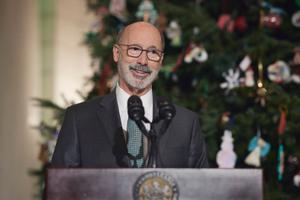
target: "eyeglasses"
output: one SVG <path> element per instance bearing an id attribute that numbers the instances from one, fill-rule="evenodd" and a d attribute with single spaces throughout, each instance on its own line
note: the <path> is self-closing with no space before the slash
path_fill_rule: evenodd
<path id="1" fill-rule="evenodd" d="M 163 53 L 164 52 L 153 47 L 147 48 L 149 49 L 144 49 L 140 46 L 135 44 L 118 44 L 116 45 L 122 46 L 126 46 L 127 48 L 127 55 L 130 57 L 137 58 L 141 55 L 143 51 L 146 51 L 147 58 L 152 61 L 157 62 L 159 62 L 161 60 Z"/>

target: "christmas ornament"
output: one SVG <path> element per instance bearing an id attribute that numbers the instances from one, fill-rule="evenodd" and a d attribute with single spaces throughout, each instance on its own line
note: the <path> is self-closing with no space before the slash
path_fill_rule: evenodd
<path id="1" fill-rule="evenodd" d="M 294 50 L 294 54 L 295 52 L 293 59 L 290 63 L 290 65 L 294 68 L 291 70 L 295 73 L 291 75 L 291 81 L 296 82 L 294 83 L 300 84 L 300 48 L 298 47 L 297 46 Z"/>
<path id="2" fill-rule="evenodd" d="M 284 167 L 284 148 L 283 144 L 280 144 L 279 146 L 277 158 L 278 163 L 277 164 L 277 177 L 279 181 L 281 181 L 283 177 Z"/>
<path id="3" fill-rule="evenodd" d="M 252 68 L 250 66 L 245 72 L 244 85 L 247 87 L 253 87 L 255 84 L 254 76 L 254 72 Z"/>
<path id="4" fill-rule="evenodd" d="M 264 86 L 263 77 L 263 65 L 261 61 L 259 61 L 258 68 L 258 75 L 257 86 L 257 90 L 256 92 L 257 96 L 256 101 L 257 101 L 262 105 L 260 106 L 265 106 L 266 102 L 266 99 L 267 91 Z"/>
<path id="5" fill-rule="evenodd" d="M 248 146 L 248 151 L 252 151 L 257 147 L 261 148 L 260 149 L 260 157 L 264 157 L 270 152 L 271 146 L 270 144 L 265 141 L 258 135 L 254 137 L 253 137 L 250 142 Z"/>
<path id="6" fill-rule="evenodd" d="M 277 28 L 281 25 L 282 21 L 281 16 L 279 14 L 273 13 L 269 13 L 271 14 L 264 15 L 261 20 L 262 20 L 262 25 L 269 28 Z"/>
<path id="7" fill-rule="evenodd" d="M 252 61 L 249 55 L 246 55 L 241 62 L 240 61 L 239 67 L 242 71 L 246 71 L 251 64 Z"/>
<path id="8" fill-rule="evenodd" d="M 90 27 L 90 31 L 87 36 L 90 38 L 92 38 L 95 34 L 96 36 L 99 31 L 100 33 L 103 27 L 103 25 L 102 20 L 97 19 L 93 22 L 92 23 Z"/>
<path id="9" fill-rule="evenodd" d="M 221 123 L 224 125 L 228 123 L 229 123 L 230 119 L 230 112 L 224 112 L 222 115 L 221 119 Z"/>
<path id="10" fill-rule="evenodd" d="M 245 162 L 246 164 L 257 167 L 260 167 L 260 153 L 261 155 L 260 151 L 261 151 L 259 146 L 255 146 L 257 147 L 246 157 Z"/>
<path id="11" fill-rule="evenodd" d="M 291 76 L 291 80 L 296 83 L 299 84 L 300 84 L 300 76 L 295 74 L 294 74 Z"/>
<path id="12" fill-rule="evenodd" d="M 222 30 L 226 29 L 227 32 L 233 32 L 234 26 L 234 22 L 229 14 L 222 14 L 219 18 L 217 24 L 218 27 Z"/>
<path id="13" fill-rule="evenodd" d="M 278 83 L 285 83 L 290 81 L 291 80 L 291 76 L 290 67 L 283 61 L 280 60 L 268 66 L 268 78 L 272 81 Z"/>
<path id="14" fill-rule="evenodd" d="M 138 11 L 136 13 L 136 17 L 143 20 L 144 21 L 149 22 L 153 24 L 154 24 L 157 18 L 157 11 L 156 11 L 152 2 L 153 1 L 147 0 L 143 0 L 139 6 L 138 7 Z"/>
<path id="15" fill-rule="evenodd" d="M 217 159 L 216 157 L 217 163 L 219 168 L 234 168 L 236 161 L 237 157 L 235 152 L 232 150 L 234 149 L 233 144 L 232 132 L 229 130 L 225 130 L 222 139 L 221 149 L 217 154 Z"/>
<path id="16" fill-rule="evenodd" d="M 185 52 L 183 50 L 179 55 L 178 57 L 175 65 L 171 67 L 171 72 L 175 73 L 179 68 L 181 66 L 182 66 L 183 61 Z"/>
<path id="17" fill-rule="evenodd" d="M 285 106 L 281 106 L 279 109 L 281 114 L 278 127 L 279 141 L 279 145 L 277 157 L 277 179 L 282 182 L 284 170 L 284 148 L 283 144 L 282 139 L 286 126 L 286 117 L 287 109 Z"/>
<path id="18" fill-rule="evenodd" d="M 294 176 L 293 181 L 295 186 L 300 188 L 300 171 Z"/>
<path id="19" fill-rule="evenodd" d="M 239 65 L 239 69 L 241 69 L 241 71 L 245 73 L 245 77 L 240 78 L 240 85 L 248 87 L 253 87 L 255 84 L 254 76 L 254 72 L 251 66 L 250 66 L 252 61 L 249 55 L 248 55 L 243 58 Z"/>
<path id="20" fill-rule="evenodd" d="M 255 137 L 253 137 L 249 143 L 248 147 L 248 151 L 250 151 L 250 154 L 246 157 L 245 162 L 246 164 L 251 165 L 256 167 L 260 167 L 261 163 L 261 157 L 265 157 L 270 151 L 271 145 L 261 138 L 261 132 L 259 128 Z"/>
<path id="21" fill-rule="evenodd" d="M 292 60 L 291 65 L 300 65 L 300 47 L 298 47 L 294 49 L 294 53 L 293 62 Z"/>
<path id="22" fill-rule="evenodd" d="M 274 13 L 280 15 L 286 14 L 286 13 L 282 8 L 274 6 L 272 4 L 265 1 L 264 0 L 261 4 L 263 8 L 266 8 L 264 9 L 269 11 L 269 13 Z"/>
<path id="23" fill-rule="evenodd" d="M 283 180 L 284 178 L 285 183 L 290 183 L 290 185 L 293 185 L 297 187 L 300 187 L 300 185 L 297 186 L 297 179 L 296 177 L 299 176 L 300 170 L 300 162 L 297 156 L 293 155 L 289 155 L 286 160 L 287 160 L 286 162 L 284 174 Z M 296 178 L 296 182 L 295 179 L 295 177 Z"/>
<path id="24" fill-rule="evenodd" d="M 126 15 L 126 0 L 111 0 L 110 2 L 109 9 L 110 13 L 115 16 L 122 21 L 126 21 L 127 20 Z"/>
<path id="25" fill-rule="evenodd" d="M 247 26 L 247 22 L 245 16 L 239 16 L 235 19 L 234 24 L 234 30 L 241 31 L 241 32 L 246 30 L 248 25 Z"/>
<path id="26" fill-rule="evenodd" d="M 222 88 L 227 88 L 227 91 L 231 90 L 240 86 L 240 79 L 239 81 L 240 76 L 240 72 L 237 68 L 237 70 L 231 69 L 229 69 L 227 74 L 225 73 L 223 73 L 223 77 L 225 78 L 226 82 L 221 83 L 220 86 Z"/>
<path id="27" fill-rule="evenodd" d="M 263 11 L 260 16 L 261 24 L 262 25 L 269 28 L 277 28 L 281 25 L 282 21 L 282 14 L 285 14 L 285 11 L 279 7 L 276 7 L 269 3 L 264 1 L 261 4 L 264 9 L 268 11 L 267 15 L 266 13 L 265 15 Z"/>
<path id="28" fill-rule="evenodd" d="M 184 60 L 186 63 L 190 63 L 194 60 L 201 63 L 206 61 L 208 57 L 208 55 L 206 51 L 201 45 L 197 45 L 193 43 L 191 44 L 190 44 L 187 50 L 185 55 Z"/>
<path id="29" fill-rule="evenodd" d="M 89 37 L 98 36 L 98 33 L 101 33 L 104 29 L 103 20 L 104 16 L 108 14 L 108 8 L 104 6 L 101 6 L 101 7 L 97 9 L 96 14 L 97 18 L 92 23 L 90 28 L 90 32 L 88 36 Z"/>
<path id="30" fill-rule="evenodd" d="M 108 8 L 106 6 L 102 6 L 98 8 L 96 12 L 96 15 L 98 16 L 101 15 L 99 16 L 104 16 L 108 14 L 109 12 Z"/>
<path id="31" fill-rule="evenodd" d="M 296 12 L 293 14 L 293 15 L 291 20 L 293 25 L 298 28 L 300 28 L 300 10 Z"/>
<path id="32" fill-rule="evenodd" d="M 177 47 L 181 46 L 182 42 L 181 39 L 182 31 L 181 33 L 181 28 L 177 21 L 173 20 L 172 20 L 166 30 L 166 34 L 167 38 L 171 40 L 171 46 L 176 47 Z"/>
<path id="33" fill-rule="evenodd" d="M 280 108 L 281 116 L 280 114 L 280 119 L 278 127 L 278 133 L 279 135 L 283 135 L 284 132 L 286 127 L 286 121 L 287 109 L 286 107 L 282 107 Z"/>

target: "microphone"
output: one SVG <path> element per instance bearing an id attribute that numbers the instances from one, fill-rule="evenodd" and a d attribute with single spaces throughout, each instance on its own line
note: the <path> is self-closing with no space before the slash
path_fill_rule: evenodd
<path id="1" fill-rule="evenodd" d="M 171 121 L 176 114 L 176 110 L 173 104 L 170 103 L 166 98 L 162 97 L 161 96 L 158 100 L 159 114 L 159 118 L 162 120 L 164 120 L 164 122 L 161 127 L 160 131 L 160 135 L 162 135 L 167 129 Z"/>
<path id="2" fill-rule="evenodd" d="M 166 98 L 162 97 L 161 96 L 158 100 L 159 114 L 160 119 L 165 119 L 163 120 L 171 121 L 174 116 L 176 115 L 176 111 L 174 105 L 169 102 Z"/>
<path id="3" fill-rule="evenodd" d="M 132 95 L 128 100 L 127 104 L 128 108 L 128 113 L 129 117 L 135 121 L 141 121 L 143 118 L 145 113 L 144 108 L 142 104 L 142 103 L 141 99 L 137 96 L 136 95 Z"/>
<path id="4" fill-rule="evenodd" d="M 128 114 L 129 118 L 130 118 L 135 121 L 138 127 L 139 127 L 143 134 L 145 134 L 147 137 L 148 135 L 148 133 L 142 121 L 146 119 L 144 116 L 145 113 L 143 105 L 141 100 L 138 96 L 134 95 L 132 95 L 128 100 L 127 104 Z"/>

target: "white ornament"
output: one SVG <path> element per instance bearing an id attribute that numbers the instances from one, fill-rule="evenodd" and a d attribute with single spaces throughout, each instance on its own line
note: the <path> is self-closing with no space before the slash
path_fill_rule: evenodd
<path id="1" fill-rule="evenodd" d="M 300 84 L 300 76 L 296 74 L 294 74 L 291 76 L 291 80 L 296 83 L 299 84 Z"/>
<path id="2" fill-rule="evenodd" d="M 293 14 L 292 19 L 292 23 L 295 27 L 300 28 L 300 10 L 298 11 L 297 12 Z"/>
<path id="3" fill-rule="evenodd" d="M 291 76 L 290 67 L 283 61 L 280 60 L 268 66 L 268 76 L 271 81 L 278 83 L 283 83 L 290 82 L 291 80 Z"/>
<path id="4" fill-rule="evenodd" d="M 184 60 L 186 63 L 190 63 L 194 60 L 201 63 L 201 62 L 205 62 L 208 58 L 208 55 L 206 51 L 203 47 L 196 45 L 192 46 L 194 47 L 190 47 L 192 48 L 190 52 L 185 55 Z"/>
<path id="5" fill-rule="evenodd" d="M 166 29 L 166 34 L 167 38 L 171 40 L 171 45 L 174 46 L 180 46 L 181 44 L 181 37 L 182 33 L 181 28 L 177 21 L 173 20 L 172 20 L 169 25 Z"/>
<path id="6" fill-rule="evenodd" d="M 248 55 L 246 56 L 245 56 L 239 65 L 239 67 L 242 71 L 246 71 L 251 64 L 252 61 L 251 60 L 250 56 Z"/>
<path id="7" fill-rule="evenodd" d="M 231 90 L 240 86 L 240 79 L 239 81 L 240 76 L 240 72 L 237 68 L 237 70 L 229 69 L 229 70 L 227 74 L 223 73 L 223 75 L 226 80 L 226 82 L 221 83 L 220 86 L 222 88 L 227 88 L 227 90 Z"/>
<path id="8" fill-rule="evenodd" d="M 221 149 L 217 154 L 217 158 L 216 158 L 219 168 L 234 168 L 236 161 L 237 157 L 234 151 L 232 150 L 234 149 L 233 144 L 232 132 L 228 130 L 225 130 L 222 139 Z"/>
<path id="9" fill-rule="evenodd" d="M 141 19 L 143 19 L 143 20 L 151 23 L 154 24 L 157 18 L 157 11 L 156 11 L 152 2 L 153 1 L 147 0 L 143 0 L 140 5 L 139 5 L 137 13 L 136 11 L 136 16 Z"/>
<path id="10" fill-rule="evenodd" d="M 260 167 L 260 153 L 261 149 L 260 148 L 262 147 L 258 146 L 246 157 L 245 162 L 246 164 L 258 167 Z"/>
<path id="11" fill-rule="evenodd" d="M 249 87 L 253 87 L 255 85 L 254 74 L 253 70 L 252 68 L 248 68 L 245 73 L 245 86 Z"/>
<path id="12" fill-rule="evenodd" d="M 125 12 L 126 14 L 126 0 L 111 0 L 110 2 L 109 9 L 110 13 L 117 17 L 118 18 L 123 21 L 126 21 L 126 17 Z"/>
<path id="13" fill-rule="evenodd" d="M 293 179 L 294 183 L 294 184 L 296 187 L 300 187 L 300 171 L 299 173 L 295 175 Z"/>

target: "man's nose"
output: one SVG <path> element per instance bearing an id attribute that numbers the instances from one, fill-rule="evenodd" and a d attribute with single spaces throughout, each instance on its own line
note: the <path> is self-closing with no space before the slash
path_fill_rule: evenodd
<path id="1" fill-rule="evenodd" d="M 137 62 L 142 65 L 147 65 L 148 64 L 147 51 L 143 51 L 139 57 L 138 58 Z"/>

